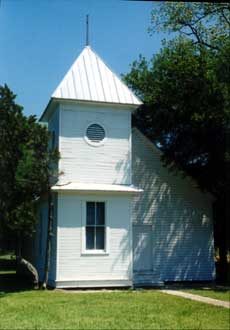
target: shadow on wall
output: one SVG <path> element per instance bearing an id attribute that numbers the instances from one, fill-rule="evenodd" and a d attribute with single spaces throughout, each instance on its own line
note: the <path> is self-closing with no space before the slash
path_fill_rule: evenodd
<path id="1" fill-rule="evenodd" d="M 133 184 L 144 189 L 144 193 L 134 198 L 133 203 L 133 216 L 134 256 L 134 271 L 140 272 L 145 271 L 152 271 L 154 277 L 162 281 L 210 280 L 213 280 L 214 270 L 214 261 L 213 238 L 211 208 L 211 204 L 205 195 L 193 187 L 189 181 L 173 175 L 162 165 L 159 154 L 143 142 L 140 137 L 134 134 L 133 153 Z"/>
<path id="2" fill-rule="evenodd" d="M 125 160 L 117 161 L 115 167 L 116 174 L 117 173 L 119 173 L 118 178 L 114 178 L 112 184 L 124 184 L 129 185 L 132 183 L 131 172 L 131 156 L 130 152 L 127 152 Z M 120 174 L 122 174 L 122 177 L 120 177 Z M 118 181 L 119 180 L 119 183 Z"/>
<path id="3" fill-rule="evenodd" d="M 127 278 L 125 279 L 130 278 L 131 281 L 132 277 L 132 268 L 131 257 L 130 259 L 132 249 L 129 232 L 128 230 L 124 230 L 124 232 L 118 248 L 117 250 L 120 252 L 112 261 L 111 272 L 112 273 L 117 271 L 117 266 L 118 264 L 120 268 L 122 264 L 123 265 L 122 274 Z M 129 229 L 132 230 L 132 229 L 133 228 Z"/>
<path id="4" fill-rule="evenodd" d="M 156 280 L 163 281 L 212 280 L 214 271 L 214 261 L 213 238 L 210 202 L 206 196 L 194 188 L 189 181 L 172 175 L 162 164 L 158 153 L 153 151 L 137 134 L 133 134 L 132 157 L 133 185 L 144 189 L 144 193 L 134 197 L 132 205 L 132 211 L 134 246 L 134 272 L 150 271 Z M 129 273 L 132 267 L 128 260 L 131 247 L 129 236 L 129 231 L 120 225 L 119 229 L 124 231 L 117 247 L 119 254 L 112 261 L 111 271 L 115 273 L 122 270 Z M 128 182 L 130 171 L 130 154 L 127 157 L 115 164 L 117 172 L 123 172 L 122 182 Z M 64 218 L 68 219 L 68 212 L 72 212 L 70 208 L 66 208 Z M 66 227 L 70 227 L 74 224 L 64 223 Z M 73 202 L 73 208 L 77 206 Z M 71 199 L 67 198 L 71 204 Z"/>
<path id="5" fill-rule="evenodd" d="M 120 131 L 121 130 L 110 129 L 105 143 L 97 147 L 90 145 L 84 137 L 83 132 L 74 134 L 70 133 L 74 136 L 62 137 L 61 150 L 61 171 L 65 172 L 59 179 L 62 183 L 70 181 L 78 181 L 94 183 L 117 184 L 131 184 L 131 155 L 129 145 L 129 135 L 126 130 Z"/>

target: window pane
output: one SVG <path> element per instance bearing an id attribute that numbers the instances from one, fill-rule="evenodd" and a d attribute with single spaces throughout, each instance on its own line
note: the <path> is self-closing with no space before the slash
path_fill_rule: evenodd
<path id="1" fill-rule="evenodd" d="M 96 249 L 104 250 L 104 235 L 105 237 L 104 232 L 105 232 L 104 227 L 97 227 L 96 230 Z"/>
<path id="2" fill-rule="evenodd" d="M 96 224 L 99 225 L 104 225 L 105 223 L 105 203 L 103 202 L 97 202 L 96 205 Z"/>
<path id="3" fill-rule="evenodd" d="M 87 213 L 86 211 L 87 215 L 86 224 L 89 225 L 94 225 L 95 223 L 95 203 L 93 202 L 87 202 Z"/>
<path id="4" fill-rule="evenodd" d="M 92 249 L 94 249 L 94 239 L 95 233 L 94 235 L 95 228 L 93 227 L 86 227 L 86 248 L 87 250 Z"/>

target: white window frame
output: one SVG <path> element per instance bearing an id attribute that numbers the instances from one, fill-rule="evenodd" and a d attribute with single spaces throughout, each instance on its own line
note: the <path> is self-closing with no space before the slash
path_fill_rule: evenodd
<path id="1" fill-rule="evenodd" d="M 82 206 L 82 250 L 81 255 L 109 255 L 109 235 L 108 216 L 108 202 L 104 200 L 95 198 L 94 199 L 90 198 L 83 201 Z M 99 202 L 103 202 L 105 205 L 105 223 L 104 227 L 105 233 L 105 246 L 104 250 L 99 250 L 93 249 L 87 250 L 86 247 L 86 216 L 87 212 L 86 210 L 87 206 L 87 202 L 95 202 L 95 203 Z"/>

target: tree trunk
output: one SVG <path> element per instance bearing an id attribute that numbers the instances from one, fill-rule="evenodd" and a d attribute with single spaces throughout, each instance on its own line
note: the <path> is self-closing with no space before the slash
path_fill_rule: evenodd
<path id="1" fill-rule="evenodd" d="M 48 192 L 48 215 L 47 234 L 46 248 L 45 255 L 44 275 L 44 278 L 42 284 L 42 288 L 46 289 L 48 284 L 48 279 L 50 266 L 51 246 L 52 231 L 53 223 L 53 208 L 52 195 L 50 186 L 49 185 Z"/>
<path id="2" fill-rule="evenodd" d="M 19 276 L 23 276 L 23 280 L 24 278 L 26 279 L 33 283 L 34 288 L 37 289 L 38 289 L 38 283 L 39 279 L 38 277 L 38 273 L 36 269 L 32 264 L 32 263 L 27 260 L 26 260 L 21 257 L 17 257 L 17 272 Z"/>

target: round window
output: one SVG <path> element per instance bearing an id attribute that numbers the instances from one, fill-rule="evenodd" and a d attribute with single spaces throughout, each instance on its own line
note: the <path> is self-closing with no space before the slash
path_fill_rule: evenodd
<path id="1" fill-rule="evenodd" d="M 101 125 L 97 124 L 94 123 L 94 124 L 89 125 L 86 131 L 86 136 L 89 142 L 93 143 L 95 145 L 100 144 L 105 138 L 105 131 L 103 127 Z"/>

